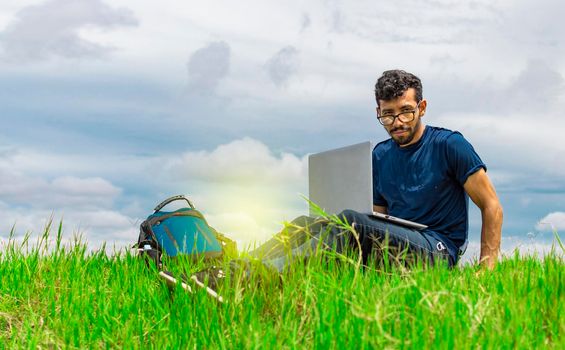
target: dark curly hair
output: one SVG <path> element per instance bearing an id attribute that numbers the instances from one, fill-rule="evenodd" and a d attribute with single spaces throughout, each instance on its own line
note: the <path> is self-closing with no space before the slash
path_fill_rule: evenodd
<path id="1" fill-rule="evenodd" d="M 382 76 L 378 79 L 375 85 L 375 97 L 378 106 L 380 100 L 388 101 L 396 98 L 402 95 L 408 88 L 414 88 L 416 93 L 416 101 L 419 102 L 422 100 L 422 85 L 420 79 L 416 76 L 402 70 L 390 70 L 383 72 Z"/>

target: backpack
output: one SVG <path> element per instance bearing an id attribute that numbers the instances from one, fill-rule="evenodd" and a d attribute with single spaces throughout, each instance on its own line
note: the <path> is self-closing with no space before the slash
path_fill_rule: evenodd
<path id="1" fill-rule="evenodd" d="M 231 256 L 237 254 L 237 250 L 235 242 L 231 240 L 208 225 L 204 217 L 194 206 L 188 198 L 183 195 L 176 195 L 165 200 L 155 207 L 154 213 L 148 216 L 146 220 L 141 223 L 137 246 L 140 255 L 145 255 L 155 262 L 157 267 L 161 267 L 160 259 L 162 254 L 175 258 L 182 255 L 197 259 L 201 258 L 205 260 L 223 257 L 225 255 Z M 170 212 L 161 209 L 173 201 L 185 201 L 189 206 Z"/>

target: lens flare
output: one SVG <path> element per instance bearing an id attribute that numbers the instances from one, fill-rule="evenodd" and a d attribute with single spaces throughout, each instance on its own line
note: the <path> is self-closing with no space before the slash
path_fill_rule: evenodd
<path id="1" fill-rule="evenodd" d="M 247 184 L 239 186 L 222 186 L 211 189 L 199 195 L 206 198 L 206 205 L 202 209 L 210 225 L 237 242 L 240 250 L 260 243 L 268 239 L 282 228 L 282 224 L 308 212 L 308 205 L 298 192 L 282 185 L 276 186 L 254 185 Z"/>

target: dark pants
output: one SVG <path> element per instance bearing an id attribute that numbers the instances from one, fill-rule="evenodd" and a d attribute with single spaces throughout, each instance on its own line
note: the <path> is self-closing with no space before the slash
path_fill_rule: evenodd
<path id="1" fill-rule="evenodd" d="M 420 261 L 426 264 L 434 264 L 442 261 L 451 267 L 456 263 L 448 252 L 445 242 L 425 230 L 421 231 L 393 224 L 374 217 L 351 210 L 345 210 L 337 216 L 352 226 L 354 231 L 332 220 L 302 216 L 285 225 L 284 229 L 250 254 L 262 260 L 266 264 L 282 272 L 292 259 L 308 257 L 319 250 L 333 250 L 337 253 L 343 253 L 347 250 L 361 253 L 363 265 L 367 265 L 372 263 L 381 264 L 386 259 L 405 264 Z"/>

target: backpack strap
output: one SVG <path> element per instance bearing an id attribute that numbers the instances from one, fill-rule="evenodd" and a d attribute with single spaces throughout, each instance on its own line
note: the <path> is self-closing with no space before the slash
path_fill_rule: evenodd
<path id="1" fill-rule="evenodd" d="M 188 198 L 186 196 L 182 195 L 177 195 L 166 199 L 158 205 L 155 207 L 154 212 L 156 212 L 160 211 L 163 207 L 172 202 L 178 200 L 185 200 L 188 204 L 191 209 L 195 209 L 195 208 Z"/>

